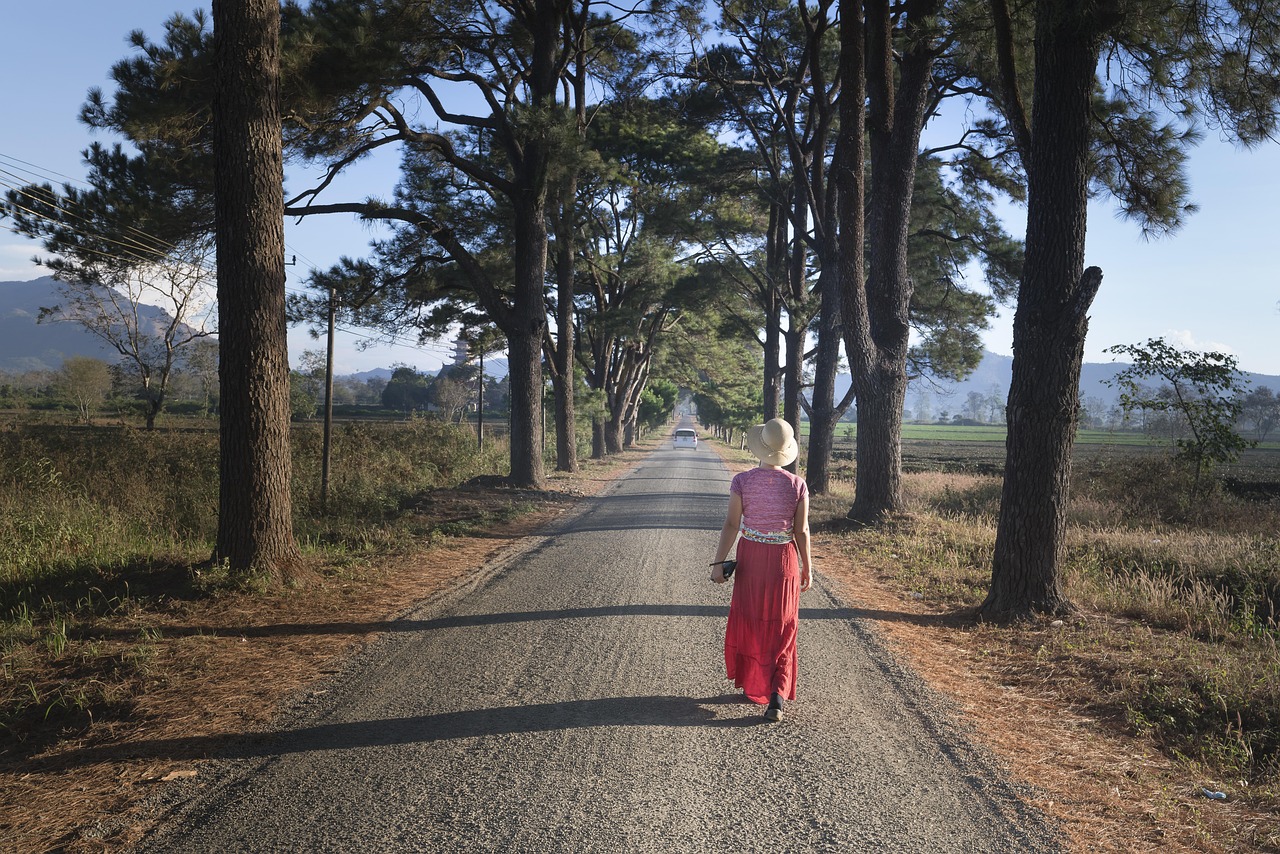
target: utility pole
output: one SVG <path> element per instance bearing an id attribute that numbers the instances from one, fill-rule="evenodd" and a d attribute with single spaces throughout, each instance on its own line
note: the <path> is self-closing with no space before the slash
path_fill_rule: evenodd
<path id="1" fill-rule="evenodd" d="M 327 515 L 327 502 L 329 481 L 331 446 L 332 420 L 333 372 L 336 301 L 334 288 L 329 288 L 325 390 L 320 508 L 322 515 Z"/>
<path id="2" fill-rule="evenodd" d="M 479 356 L 479 379 L 478 412 L 477 430 L 478 436 L 478 449 L 483 452 L 484 400 L 485 383 L 484 362 L 484 354 L 485 348 L 481 345 Z"/>

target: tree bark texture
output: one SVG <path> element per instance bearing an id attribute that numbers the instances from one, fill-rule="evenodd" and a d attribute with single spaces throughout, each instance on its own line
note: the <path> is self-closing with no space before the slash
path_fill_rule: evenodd
<path id="1" fill-rule="evenodd" d="M 791 315 L 788 319 L 788 328 L 782 337 L 785 344 L 786 362 L 783 369 L 783 409 L 782 418 L 793 426 L 798 437 L 800 433 L 799 427 L 801 410 L 800 397 L 802 391 L 806 333 L 806 325 L 801 318 Z M 795 473 L 798 460 L 785 468 Z"/>
<path id="2" fill-rule="evenodd" d="M 552 364 L 555 389 L 557 453 L 557 471 L 578 472 L 575 400 L 577 387 L 576 374 L 574 310 L 578 175 L 576 168 L 569 167 L 560 186 L 555 234 L 556 248 L 557 310 L 556 315 L 557 337 Z M 584 42 L 579 36 L 575 41 L 575 60 L 578 70 L 572 77 L 573 106 L 577 137 L 580 142 L 584 141 L 587 122 L 586 109 L 586 63 Z"/>
<path id="3" fill-rule="evenodd" d="M 837 227 L 836 190 L 826 157 L 837 123 L 839 80 L 828 80 L 826 64 L 821 59 L 833 23 L 828 13 L 832 0 L 822 0 L 814 7 L 800 6 L 805 43 L 803 64 L 809 71 L 808 95 L 804 122 L 787 135 L 797 189 L 795 206 L 797 211 L 804 210 L 811 225 L 806 240 L 820 273 L 811 293 L 802 269 L 797 283 L 804 298 L 804 320 L 815 327 L 817 341 L 814 353 L 812 394 L 808 405 L 809 435 L 805 475 L 811 494 L 825 494 L 830 484 L 830 458 L 836 423 L 847 408 L 850 397 L 838 404 L 834 399 L 835 378 L 838 370 L 841 330 Z"/>
<path id="4" fill-rule="evenodd" d="M 781 381 L 780 357 L 781 353 L 781 314 L 780 303 L 774 294 L 765 319 L 764 366 L 763 391 L 763 421 L 770 420 L 778 415 Z"/>
<path id="5" fill-rule="evenodd" d="M 652 346 L 643 348 L 643 354 L 636 352 L 634 378 L 630 383 L 623 414 L 623 448 L 632 448 L 638 440 L 638 418 L 641 401 L 648 381 L 651 362 Z"/>
<path id="6" fill-rule="evenodd" d="M 839 100 L 840 128 L 836 142 L 837 150 L 833 165 L 833 180 L 836 198 L 838 246 L 836 257 L 839 273 L 836 284 L 840 291 L 840 313 L 844 338 L 852 376 L 868 373 L 870 368 L 869 323 L 865 284 L 865 210 L 864 206 L 865 186 L 864 138 L 866 119 L 865 40 L 861 3 L 841 4 L 840 23 L 841 48 L 839 70 L 841 89 Z M 858 449 L 863 446 L 859 436 Z"/>
<path id="7" fill-rule="evenodd" d="M 604 423 L 604 434 L 606 454 L 616 454 L 621 453 L 623 449 L 623 433 L 621 415 L 620 410 L 616 416 L 611 415 L 609 419 Z"/>
<path id="8" fill-rule="evenodd" d="M 785 303 L 788 319 L 788 327 L 783 336 L 786 360 L 783 377 L 783 417 L 799 435 L 801 405 L 800 400 L 803 389 L 803 374 L 808 322 L 811 316 L 808 309 L 806 236 L 809 230 L 809 201 L 804 189 L 803 176 L 797 175 L 793 177 L 790 219 L 792 231 L 788 271 L 787 297 Z M 793 169 L 798 172 L 804 169 L 804 163 L 796 159 L 799 152 L 793 152 Z M 794 473 L 798 466 L 798 459 L 785 467 Z"/>
<path id="9" fill-rule="evenodd" d="M 595 418 L 592 423 L 592 458 L 596 460 L 601 460 L 605 458 L 606 454 L 605 431 L 605 422 L 600 418 Z"/>
<path id="10" fill-rule="evenodd" d="M 556 231 L 557 337 L 552 355 L 556 413 L 557 471 L 578 472 L 575 402 L 576 374 L 574 312 L 575 244 L 574 238 L 577 179 L 575 175 L 569 177 L 562 188 Z"/>
<path id="11" fill-rule="evenodd" d="M 613 340 L 607 348 L 608 366 L 603 380 L 607 413 L 604 435 L 607 454 L 620 453 L 634 442 L 633 425 L 637 417 L 641 399 L 648 380 L 653 348 L 661 323 L 661 319 L 653 321 L 644 340 L 639 337 L 626 341 Z"/>
<path id="12" fill-rule="evenodd" d="M 236 569 L 280 573 L 299 558 L 292 530 L 289 382 L 284 281 L 282 128 L 279 101 L 279 3 L 275 0 L 214 0 L 212 11 L 217 82 L 214 106 L 215 203 L 220 355 L 220 511 L 214 557 Z"/>
<path id="13" fill-rule="evenodd" d="M 608 368 L 605 388 L 606 406 L 608 414 L 605 424 L 605 445 L 607 454 L 618 454 L 624 450 L 625 433 L 624 429 L 631 386 L 636 380 L 636 365 L 632 348 L 616 343 L 610 350 L 610 363 Z"/>
<path id="14" fill-rule="evenodd" d="M 771 204 L 770 209 L 770 220 L 767 235 L 766 258 L 769 292 L 764 294 L 765 324 L 763 393 L 763 420 L 766 421 L 778 416 L 781 391 L 781 311 L 782 305 L 781 290 L 786 274 L 786 221 L 785 212 L 781 205 Z"/>
<path id="15" fill-rule="evenodd" d="M 820 411 L 816 405 L 814 411 L 810 414 L 808 442 L 806 455 L 805 480 L 811 495 L 824 495 L 829 491 L 831 483 L 831 457 L 838 420 L 834 409 L 829 406 Z"/>
<path id="16" fill-rule="evenodd" d="M 852 400 L 851 389 L 840 402 L 834 398 L 842 332 L 842 292 L 840 280 L 838 225 L 838 189 L 834 172 L 845 152 L 837 139 L 829 173 L 825 156 L 812 156 L 808 181 L 814 220 L 813 250 L 819 261 L 819 273 L 815 289 L 818 302 L 816 318 L 816 345 L 813 387 L 809 414 L 810 430 L 805 476 L 811 494 L 826 494 L 830 485 L 831 456 L 837 423 L 847 410 Z M 814 113 L 815 123 L 811 141 L 824 153 L 836 127 L 838 102 L 827 93 L 839 90 L 839 79 L 829 88 L 823 63 L 813 64 Z M 824 15 L 809 26 L 810 51 L 816 54 L 829 27 Z M 853 156 L 861 157 L 860 148 Z"/>
<path id="17" fill-rule="evenodd" d="M 513 215 L 514 288 L 510 310 L 494 318 L 508 339 L 511 399 L 510 482 L 515 486 L 540 489 L 546 480 L 543 456 L 543 373 L 541 355 L 547 324 L 544 288 L 547 265 L 547 202 L 550 189 L 551 144 L 546 129 L 535 129 L 525 138 L 511 141 L 514 192 L 511 196 Z M 557 57 L 567 5 L 563 0 L 537 0 L 521 7 L 522 22 L 529 32 L 529 105 L 535 112 L 555 107 L 559 76 Z"/>
<path id="18" fill-rule="evenodd" d="M 816 495 L 826 494 L 830 487 L 830 463 L 837 423 L 847 409 L 848 401 L 836 402 L 834 398 L 836 377 L 839 359 L 841 302 L 841 294 L 838 269 L 825 263 L 819 275 L 818 289 L 822 300 L 818 320 L 818 339 L 812 399 L 809 415 L 809 433 L 805 477 L 810 493 Z"/>
<path id="19" fill-rule="evenodd" d="M 1089 310 L 1102 280 L 1100 268 L 1084 270 L 1089 164 L 1090 112 L 1101 33 L 1093 14 L 1071 0 L 1040 0 L 1036 22 L 1036 67 L 1029 158 L 1025 165 L 1028 178 L 1028 216 L 1025 263 L 1014 321 L 1014 358 L 1009 400 L 1006 468 L 989 595 L 980 610 L 983 617 L 1000 620 L 1068 610 L 1059 572 L 1065 530 L 1071 453 L 1078 412 L 1078 388 Z"/>
<path id="20" fill-rule="evenodd" d="M 544 215 L 545 195 L 540 199 L 525 199 L 515 205 L 515 289 L 513 319 L 504 332 L 508 339 L 511 410 L 510 482 L 515 486 L 540 489 L 546 479 L 542 450 L 543 418 L 543 395 L 542 346 L 546 328 L 546 319 L 543 307 L 543 284 L 546 268 L 547 232 Z"/>
<path id="21" fill-rule="evenodd" d="M 901 486 L 901 429 L 907 381 L 906 362 L 909 346 L 909 308 L 913 290 L 907 258 L 915 170 L 932 72 L 933 44 L 909 31 L 895 80 L 893 30 L 888 0 L 877 0 L 866 4 L 866 81 L 869 102 L 867 125 L 872 167 L 872 184 L 867 229 L 869 240 L 869 271 L 865 281 L 865 299 L 854 301 L 855 325 L 846 332 L 858 413 L 856 492 L 848 517 L 869 522 L 904 508 Z M 903 26 L 913 31 L 937 11 L 937 0 L 913 0 L 906 4 L 907 18 Z"/>

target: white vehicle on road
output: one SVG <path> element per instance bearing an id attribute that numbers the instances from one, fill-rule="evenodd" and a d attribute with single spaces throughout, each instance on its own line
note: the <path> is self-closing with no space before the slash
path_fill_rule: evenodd
<path id="1" fill-rule="evenodd" d="M 674 448 L 690 447 L 697 448 L 698 439 L 696 431 L 688 428 L 680 428 L 675 430 L 674 439 Z"/>

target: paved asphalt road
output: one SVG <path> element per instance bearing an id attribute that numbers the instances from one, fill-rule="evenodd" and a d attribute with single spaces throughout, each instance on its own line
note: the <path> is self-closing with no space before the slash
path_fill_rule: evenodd
<path id="1" fill-rule="evenodd" d="M 780 724 L 765 724 L 759 707 L 741 701 L 723 677 L 722 639 L 731 588 L 709 584 L 706 570 L 725 511 L 729 474 L 711 449 L 674 449 L 667 443 L 556 531 L 503 563 L 474 588 L 423 606 L 351 661 L 346 670 L 303 700 L 271 732 L 247 736 L 233 756 L 201 766 L 201 782 L 168 789 L 170 815 L 142 847 L 153 852 L 312 851 L 390 852 L 791 851 L 991 852 L 1060 850 L 1055 831 L 963 736 L 941 702 L 895 664 L 854 610 L 833 599 L 821 581 L 802 597 L 798 698 Z"/>

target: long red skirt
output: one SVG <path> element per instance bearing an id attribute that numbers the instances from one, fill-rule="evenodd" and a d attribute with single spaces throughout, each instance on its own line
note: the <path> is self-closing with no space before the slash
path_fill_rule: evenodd
<path id="1" fill-rule="evenodd" d="M 800 585 L 798 554 L 793 542 L 781 545 L 763 544 L 740 537 L 737 549 L 737 568 L 732 578 L 733 588 L 725 639 L 725 657 L 727 677 L 753 702 L 764 704 L 775 691 L 785 699 L 794 700 L 797 671 L 796 647 Z"/>

